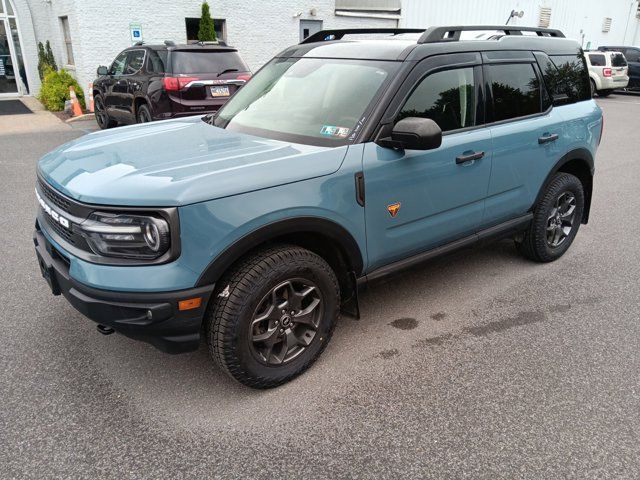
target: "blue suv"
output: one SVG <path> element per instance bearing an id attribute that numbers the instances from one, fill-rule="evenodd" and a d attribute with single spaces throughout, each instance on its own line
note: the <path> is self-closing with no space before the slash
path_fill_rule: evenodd
<path id="1" fill-rule="evenodd" d="M 269 62 L 214 115 L 171 120 L 90 134 L 45 155 L 39 162 L 36 193 L 39 204 L 34 240 L 40 267 L 54 294 L 63 294 L 74 307 L 98 324 L 101 333 L 119 332 L 173 353 L 195 350 L 204 336 L 214 358 L 229 375 L 250 387 L 267 388 L 286 382 L 307 369 L 327 346 L 340 312 L 358 316 L 358 287 L 437 256 L 491 238 L 512 237 L 520 253 L 537 262 L 551 262 L 564 254 L 589 216 L 595 153 L 602 134 L 603 114 L 590 95 L 589 78 L 581 46 L 556 30 L 501 26 L 412 29 L 325 30 L 286 50 Z M 369 39 L 374 34 L 386 34 L 382 39 Z"/>

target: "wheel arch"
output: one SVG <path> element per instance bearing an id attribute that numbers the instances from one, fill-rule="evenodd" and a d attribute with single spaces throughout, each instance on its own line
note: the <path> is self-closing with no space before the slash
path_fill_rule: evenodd
<path id="1" fill-rule="evenodd" d="M 208 285 L 217 282 L 224 273 L 238 261 L 252 251 L 272 243 L 287 243 L 297 245 L 307 249 L 321 256 L 334 270 L 339 280 L 344 303 L 348 301 L 353 295 L 356 287 L 354 275 L 358 276 L 362 273 L 364 265 L 362 252 L 357 242 L 351 233 L 344 227 L 333 221 L 318 217 L 304 216 L 306 217 L 295 217 L 277 221 L 260 227 L 243 236 L 230 245 L 213 259 L 202 273 L 196 283 L 197 286 Z"/>
<path id="2" fill-rule="evenodd" d="M 149 108 L 150 113 L 152 113 L 151 110 L 151 104 L 145 96 L 139 95 L 134 98 L 134 116 L 137 122 L 138 111 L 139 107 L 144 104 L 145 105 Z"/>
<path id="3" fill-rule="evenodd" d="M 569 173 L 577 177 L 582 182 L 585 199 L 585 204 L 581 223 L 585 224 L 588 223 L 591 203 L 593 186 L 594 158 L 590 151 L 584 148 L 579 148 L 571 151 L 566 154 L 556 163 L 547 176 L 540 189 L 531 210 L 537 205 L 551 181 L 554 175 L 559 172 Z"/>

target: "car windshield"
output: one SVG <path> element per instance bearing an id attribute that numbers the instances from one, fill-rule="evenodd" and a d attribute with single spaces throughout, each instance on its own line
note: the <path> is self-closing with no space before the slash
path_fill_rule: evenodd
<path id="1" fill-rule="evenodd" d="M 269 138 L 323 146 L 338 146 L 353 141 L 363 122 L 368 108 L 381 90 L 386 81 L 398 69 L 398 64 L 393 62 L 307 58 L 276 58 L 264 67 L 248 84 L 238 91 L 220 111 L 213 121 L 215 126 Z"/>

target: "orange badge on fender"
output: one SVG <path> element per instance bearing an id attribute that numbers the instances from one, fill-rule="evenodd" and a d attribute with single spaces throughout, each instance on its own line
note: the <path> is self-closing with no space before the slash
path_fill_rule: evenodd
<path id="1" fill-rule="evenodd" d="M 392 218 L 395 218 L 400 210 L 401 204 L 400 202 L 396 202 L 398 203 L 394 203 L 387 206 L 387 209 L 389 213 Z"/>

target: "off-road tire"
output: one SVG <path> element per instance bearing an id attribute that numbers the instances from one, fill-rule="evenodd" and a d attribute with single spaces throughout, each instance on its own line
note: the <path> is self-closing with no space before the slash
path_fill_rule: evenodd
<path id="1" fill-rule="evenodd" d="M 524 233 L 521 239 L 516 241 L 517 250 L 526 258 L 541 263 L 554 261 L 562 256 L 568 249 L 572 243 L 579 229 L 584 209 L 584 193 L 582 184 L 578 178 L 568 173 L 556 173 L 534 209 L 534 216 L 530 226 Z M 565 192 L 571 192 L 575 198 L 575 212 L 573 224 L 570 232 L 562 243 L 554 248 L 547 242 L 547 230 L 549 217 L 555 206 L 556 200 Z"/>
<path id="2" fill-rule="evenodd" d="M 324 259 L 309 250 L 294 245 L 275 245 L 250 254 L 227 272 L 219 282 L 205 317 L 205 329 L 207 341 L 211 355 L 224 371 L 238 381 L 250 387 L 263 389 L 277 386 L 291 380 L 309 368 L 320 355 L 331 338 L 339 313 L 340 294 L 338 281 L 334 272 Z M 304 278 L 313 282 L 321 292 L 323 307 L 315 337 L 302 353 L 287 363 L 276 366 L 269 365 L 259 360 L 251 349 L 250 326 L 255 312 L 263 298 L 279 283 L 293 277 Z"/>

